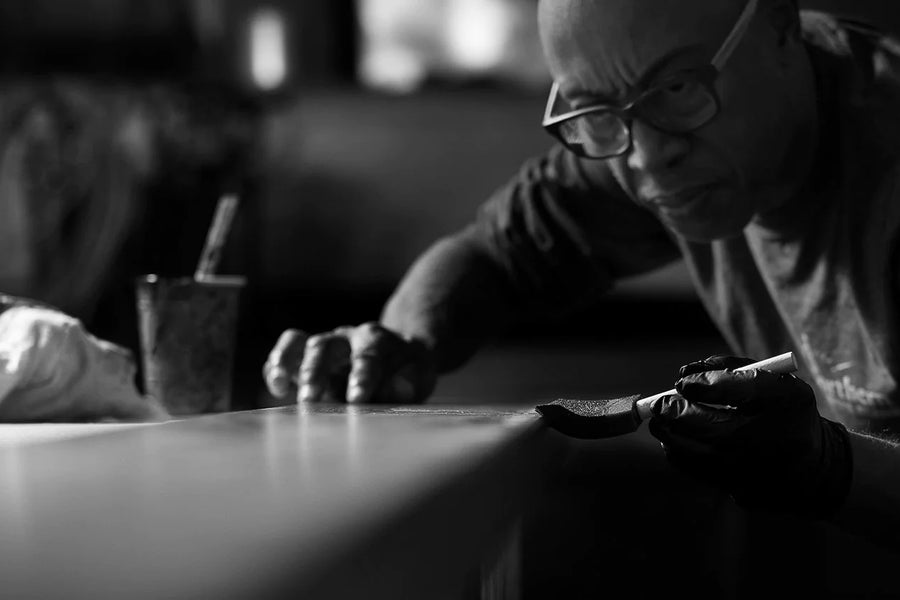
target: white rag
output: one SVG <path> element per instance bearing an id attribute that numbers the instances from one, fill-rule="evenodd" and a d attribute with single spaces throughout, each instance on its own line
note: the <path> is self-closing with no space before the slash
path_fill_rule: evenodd
<path id="1" fill-rule="evenodd" d="M 136 369 L 133 354 L 128 350 L 89 334 L 79 320 L 54 310 L 34 307 L 14 307 L 0 314 L 0 421 L 10 422 L 141 421 L 157 421 L 169 419 L 168 413 L 156 399 L 141 396 L 135 385 Z"/>

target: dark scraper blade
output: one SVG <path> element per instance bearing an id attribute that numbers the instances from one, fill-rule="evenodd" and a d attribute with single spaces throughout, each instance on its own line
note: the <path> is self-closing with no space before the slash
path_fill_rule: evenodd
<path id="1" fill-rule="evenodd" d="M 536 406 L 536 410 L 550 427 L 568 436 L 583 439 L 598 439 L 621 435 L 636 431 L 641 421 L 634 404 L 641 396 L 635 395 L 625 397 L 597 400 L 560 399 L 548 404 Z"/>

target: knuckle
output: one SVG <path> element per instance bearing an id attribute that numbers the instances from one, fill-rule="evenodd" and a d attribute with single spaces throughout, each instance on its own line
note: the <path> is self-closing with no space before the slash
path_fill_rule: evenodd
<path id="1" fill-rule="evenodd" d="M 334 329 L 329 334 L 336 337 L 349 338 L 353 336 L 356 327 L 350 326 L 341 326 Z"/>
<path id="2" fill-rule="evenodd" d="M 708 367 L 706 361 L 694 361 L 686 364 L 680 367 L 679 372 L 682 376 L 704 370 Z"/>
<path id="3" fill-rule="evenodd" d="M 305 335 L 305 334 L 302 330 L 290 328 L 283 331 L 279 337 L 279 341 L 290 342 L 294 340 L 297 337 Z"/>
<path id="4" fill-rule="evenodd" d="M 377 335 L 382 333 L 386 331 L 382 325 L 377 322 L 372 321 L 361 324 L 357 327 L 357 331 L 368 334 L 373 335 Z"/>
<path id="5" fill-rule="evenodd" d="M 268 379 L 281 376 L 287 373 L 287 368 L 283 365 L 268 359 L 262 366 L 263 376 Z"/>
<path id="6" fill-rule="evenodd" d="M 268 356 L 268 361 L 274 363 L 279 363 L 285 360 L 285 358 L 303 347 L 308 337 L 307 333 L 294 329 L 290 329 L 283 332 L 279 337 Z"/>
<path id="7" fill-rule="evenodd" d="M 314 353 L 309 353 L 304 358 L 299 367 L 299 371 L 301 378 L 306 378 L 318 370 L 320 364 L 319 355 Z"/>
<path id="8" fill-rule="evenodd" d="M 357 362 L 349 377 L 349 381 L 351 385 L 364 385 L 371 384 L 379 380 L 383 371 L 375 362 Z"/>
<path id="9" fill-rule="evenodd" d="M 288 329 L 281 334 L 276 342 L 275 349 L 282 352 L 297 345 L 305 343 L 305 342 L 309 335 L 301 330 L 295 329 Z"/>
<path id="10" fill-rule="evenodd" d="M 361 346 L 379 344 L 385 344 L 399 339 L 393 332 L 377 322 L 370 322 L 360 325 L 356 330 L 356 337 L 355 341 Z"/>
<path id="11" fill-rule="evenodd" d="M 347 336 L 354 347 L 373 344 L 377 337 L 377 333 L 372 323 L 364 323 L 349 330 Z"/>
<path id="12" fill-rule="evenodd" d="M 687 387 L 707 384 L 710 378 L 709 371 L 703 371 L 691 373 L 682 378 L 682 380 L 678 383 L 682 386 Z"/>
<path id="13" fill-rule="evenodd" d="M 355 348 L 353 352 L 353 362 L 361 367 L 368 368 L 373 368 L 385 360 L 385 353 L 383 349 L 373 345 L 369 345 L 359 348 Z"/>
<path id="14" fill-rule="evenodd" d="M 322 369 L 322 364 L 323 362 L 321 354 L 315 353 L 308 353 L 304 358 L 300 364 L 298 370 L 301 379 L 307 379 Z"/>
<path id="15" fill-rule="evenodd" d="M 318 353 L 325 346 L 329 343 L 332 338 L 332 334 L 328 333 L 324 334 L 319 334 L 308 337 L 305 342 L 305 349 L 307 353 L 314 354 Z"/>

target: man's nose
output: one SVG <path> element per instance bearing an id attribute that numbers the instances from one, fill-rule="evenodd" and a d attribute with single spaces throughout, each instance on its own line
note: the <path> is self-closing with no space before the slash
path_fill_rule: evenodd
<path id="1" fill-rule="evenodd" d="M 627 160 L 629 168 L 636 171 L 654 172 L 673 167 L 690 151 L 690 141 L 684 136 L 666 133 L 639 120 L 634 120 L 632 127 L 632 146 L 628 154 Z"/>

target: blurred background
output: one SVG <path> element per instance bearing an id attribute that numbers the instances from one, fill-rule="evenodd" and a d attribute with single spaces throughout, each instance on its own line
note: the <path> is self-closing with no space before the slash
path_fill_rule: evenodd
<path id="1" fill-rule="evenodd" d="M 258 376 L 267 350 L 288 325 L 314 331 L 377 318 L 384 302 L 413 259 L 435 239 L 466 224 L 489 194 L 512 176 L 523 159 L 544 152 L 551 143 L 538 125 L 549 81 L 537 39 L 533 0 L 2 0 L 0 12 L 0 290 L 45 300 L 83 319 L 97 334 L 137 349 L 132 278 L 141 273 L 191 274 L 219 195 L 239 192 L 242 204 L 221 271 L 248 275 L 249 283 L 242 316 L 236 408 L 269 405 Z M 683 269 L 676 267 L 627 283 L 597 307 L 565 320 L 511 333 L 460 375 L 446 379 L 439 391 L 447 397 L 503 400 L 604 389 L 614 393 L 634 385 L 638 373 L 645 392 L 667 384 L 679 363 L 725 349 L 695 300 Z M 810 0 L 807 5 L 870 20 L 883 27 L 900 26 L 896 0 Z M 585 362 L 602 355 L 606 368 L 584 371 Z"/>

